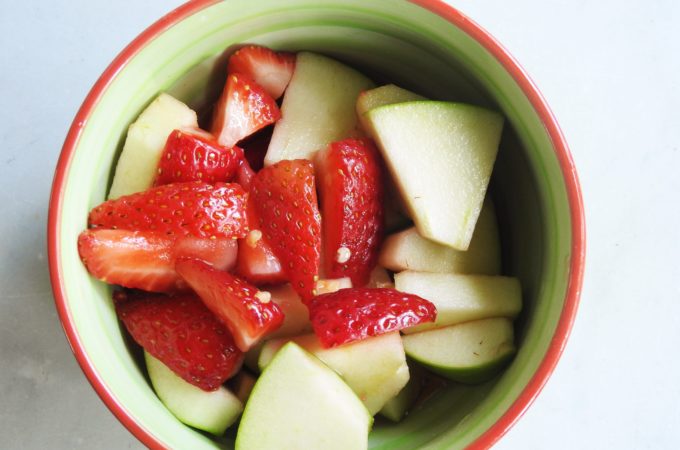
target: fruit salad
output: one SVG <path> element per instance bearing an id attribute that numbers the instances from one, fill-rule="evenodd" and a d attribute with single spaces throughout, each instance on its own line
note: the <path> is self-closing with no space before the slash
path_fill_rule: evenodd
<path id="1" fill-rule="evenodd" d="M 480 383 L 497 375 L 516 353 L 512 321 L 522 310 L 520 281 L 501 275 L 499 234 L 493 204 L 486 194 L 501 136 L 503 118 L 499 113 L 471 105 L 431 100 L 394 85 L 377 86 L 358 70 L 322 55 L 308 52 L 290 53 L 247 44 L 229 57 L 222 94 L 214 100 L 210 122 L 199 125 L 198 114 L 181 101 L 162 92 L 130 126 L 107 200 L 92 209 L 77 244 L 81 260 L 91 275 L 114 286 L 112 302 L 125 331 L 144 351 L 146 368 L 156 394 L 172 414 L 187 425 L 220 436 L 233 427 L 237 449 L 322 448 L 347 450 L 365 449 L 376 414 L 395 422 L 421 407 L 442 383 Z"/>

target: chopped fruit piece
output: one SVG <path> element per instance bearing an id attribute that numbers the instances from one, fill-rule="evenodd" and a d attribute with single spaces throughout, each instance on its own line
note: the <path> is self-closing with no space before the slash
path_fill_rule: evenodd
<path id="1" fill-rule="evenodd" d="M 363 288 L 352 288 L 318 296 L 309 301 L 310 319 L 316 335 L 325 347 L 332 347 L 378 335 L 407 328 L 421 323 L 434 321 L 437 314 L 435 306 L 430 302 L 415 295 L 402 293 L 393 289 Z"/>
<path id="2" fill-rule="evenodd" d="M 393 84 L 389 84 L 369 90 L 361 92 L 357 99 L 356 108 L 358 117 L 364 129 L 368 129 L 364 116 L 365 113 L 378 107 L 390 104 L 401 103 L 409 101 L 426 100 L 424 97 L 399 87 Z"/>
<path id="3" fill-rule="evenodd" d="M 235 450 L 323 449 L 328 450 L 366 450 L 368 446 L 368 435 L 373 419 L 360 400 L 335 372 L 316 358 L 293 343 L 288 343 L 279 352 L 259 378 L 246 405 L 236 436 Z"/>
<path id="4" fill-rule="evenodd" d="M 167 366 L 175 373 L 186 381 L 204 390 L 211 391 L 218 389 L 222 383 L 240 369 L 243 359 L 243 353 L 237 348 L 229 331 L 205 306 L 198 297 L 192 294 L 169 297 L 157 294 L 115 292 L 114 297 L 117 314 L 134 340 L 148 352 Z"/>
<path id="5" fill-rule="evenodd" d="M 156 175 L 156 169 L 168 137 L 173 129 L 198 129 L 197 114 L 180 101 L 167 94 L 162 93 L 143 111 L 135 122 L 129 127 L 123 150 L 116 166 L 115 173 L 108 198 L 113 199 L 123 196 L 143 191 L 151 187 Z"/>
<path id="6" fill-rule="evenodd" d="M 228 382 L 231 387 L 235 395 L 239 399 L 242 404 L 246 404 L 249 397 L 253 389 L 256 382 L 256 378 L 245 370 L 240 372 Z"/>
<path id="7" fill-rule="evenodd" d="M 293 336 L 312 331 L 311 323 L 309 319 L 309 313 L 307 308 L 302 301 L 300 297 L 290 284 L 284 284 L 284 285 L 268 288 L 268 291 L 271 295 L 271 301 L 275 303 L 284 314 L 284 321 L 280 328 L 269 334 L 266 338 L 270 339 L 278 337 L 284 337 Z"/>
<path id="8" fill-rule="evenodd" d="M 254 178 L 251 188 L 251 197 L 259 228 L 263 234 L 263 239 L 271 248 L 279 260 L 294 288 L 305 301 L 313 296 L 314 283 L 318 276 L 321 241 L 320 223 L 321 219 L 318 209 L 314 176 L 311 162 L 306 160 L 286 160 L 262 169 Z"/>
<path id="9" fill-rule="evenodd" d="M 235 176 L 243 158 L 243 151 L 237 147 L 227 148 L 219 146 L 212 136 L 174 130 L 169 136 L 158 165 L 158 170 L 154 186 L 180 182 L 200 181 L 211 183 L 231 181 Z"/>
<path id="10" fill-rule="evenodd" d="M 256 213 L 252 198 L 248 204 L 248 221 L 251 230 L 245 239 L 239 240 L 239 249 L 236 273 L 249 282 L 257 285 L 268 284 L 279 284 L 287 281 L 287 277 L 281 266 L 280 262 L 273 252 L 270 245 L 263 240 L 261 230 L 257 229 L 259 222 L 256 217 Z"/>
<path id="11" fill-rule="evenodd" d="M 216 391 L 207 392 L 185 381 L 176 375 L 163 363 L 144 351 L 145 360 L 148 373 L 155 392 L 171 413 L 184 423 L 198 429 L 206 431 L 217 436 L 223 435 L 226 429 L 238 419 L 243 409 L 243 400 L 221 385 Z"/>
<path id="12" fill-rule="evenodd" d="M 264 127 L 277 121 L 280 117 L 280 111 L 274 99 L 260 86 L 243 74 L 233 73 L 228 75 L 224 90 L 215 108 L 211 133 L 216 136 L 219 144 L 226 147 L 232 147 L 240 141 Z"/>
<path id="13" fill-rule="evenodd" d="M 209 238 L 233 238 L 244 237 L 248 231 L 246 216 L 247 195 L 239 185 L 219 183 L 213 185 L 201 182 L 178 183 L 156 187 L 143 192 L 108 201 L 96 207 L 89 214 L 89 224 L 93 228 L 121 229 L 143 231 L 150 231 L 171 236 L 183 236 L 188 235 Z"/>
<path id="14" fill-rule="evenodd" d="M 231 239 L 213 239 L 186 237 L 176 239 L 150 232 L 99 229 L 82 231 L 78 239 L 78 251 L 83 262 L 91 275 L 107 283 L 154 292 L 169 292 L 186 289 L 187 285 L 175 271 L 175 260 L 179 257 L 191 257 L 203 260 L 222 270 L 230 270 L 235 264 L 237 252 L 237 243 Z"/>
<path id="15" fill-rule="evenodd" d="M 176 264 L 176 270 L 199 296 L 213 313 L 228 327 L 235 339 L 237 346 L 244 352 L 251 348 L 255 343 L 265 335 L 279 328 L 283 322 L 283 314 L 276 304 L 270 301 L 263 302 L 261 292 L 255 287 L 227 272 L 217 270 L 202 261 L 191 259 L 179 259 Z"/>
<path id="16" fill-rule="evenodd" d="M 356 99 L 360 92 L 373 87 L 372 81 L 352 68 L 327 57 L 307 52 L 302 52 L 297 55 L 295 71 L 285 94 L 281 109 L 281 119 L 276 123 L 265 159 L 265 165 L 270 165 L 282 160 L 303 159 L 311 159 L 316 151 L 323 149 L 332 142 L 350 137 L 357 136 L 358 121 L 355 109 Z"/>
<path id="17" fill-rule="evenodd" d="M 380 157 L 370 140 L 347 139 L 343 141 L 333 143 L 318 157 L 319 179 L 324 223 L 325 266 L 326 276 L 333 278 L 349 276 L 355 287 L 364 287 L 368 281 L 371 271 L 375 265 L 383 233 L 383 181 Z"/>
<path id="18" fill-rule="evenodd" d="M 241 162 L 236 174 L 236 182 L 242 186 L 246 191 L 250 190 L 251 183 L 256 173 L 251 167 L 247 159 L 244 158 Z"/>
<path id="19" fill-rule="evenodd" d="M 258 84 L 263 87 L 268 94 L 277 99 L 282 95 L 290 81 L 294 71 L 295 65 L 295 54 L 287 52 L 276 52 L 268 48 L 250 45 L 237 50 L 229 59 L 228 68 L 228 74 L 239 73 L 247 75 Z"/>
<path id="20" fill-rule="evenodd" d="M 343 278 L 333 279 L 321 279 L 316 282 L 315 293 L 316 295 L 320 295 L 335 292 L 342 289 L 352 288 L 352 281 L 348 276 Z"/>
<path id="21" fill-rule="evenodd" d="M 394 283 L 386 269 L 380 266 L 376 266 L 371 273 L 367 287 L 376 288 L 394 288 Z"/>
<path id="22" fill-rule="evenodd" d="M 422 390 L 423 385 L 425 381 L 424 372 L 417 364 L 413 364 L 409 369 L 410 377 L 407 384 L 403 388 L 397 395 L 388 400 L 380 411 L 381 415 L 395 422 L 400 422 L 416 401 Z"/>

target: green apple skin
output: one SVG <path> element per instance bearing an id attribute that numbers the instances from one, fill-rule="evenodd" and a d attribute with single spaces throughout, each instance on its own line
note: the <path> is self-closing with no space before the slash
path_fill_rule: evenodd
<path id="1" fill-rule="evenodd" d="M 367 124 L 363 114 L 378 107 L 393 104 L 421 100 L 426 100 L 426 98 L 407 90 L 392 84 L 382 86 L 361 92 L 357 98 L 356 109 L 359 119 L 364 129 L 367 129 Z"/>
<path id="2" fill-rule="evenodd" d="M 435 242 L 421 236 L 415 227 L 387 236 L 383 244 L 379 255 L 379 264 L 395 272 L 410 270 L 426 272 L 474 274 L 497 275 L 501 273 L 501 248 L 497 221 L 493 205 L 487 199 L 480 213 L 468 250 L 462 251 Z"/>
<path id="3" fill-rule="evenodd" d="M 422 369 L 416 364 L 410 364 L 409 369 L 410 377 L 408 382 L 400 392 L 386 403 L 380 411 L 380 415 L 385 417 L 394 422 L 399 422 L 403 419 L 407 412 L 413 405 L 421 392 L 424 380 Z"/>
<path id="4" fill-rule="evenodd" d="M 506 318 L 490 318 L 403 336 L 405 351 L 410 358 L 429 370 L 451 380 L 463 383 L 474 384 L 486 381 L 494 377 L 513 357 L 516 351 L 512 321 Z"/>
<path id="5" fill-rule="evenodd" d="M 458 103 L 431 101 L 415 101 L 382 106 L 368 111 L 365 115 L 370 133 L 380 149 L 421 236 L 459 250 L 467 250 L 483 203 L 497 153 L 503 126 L 503 117 L 498 113 L 479 107 Z"/>
<path id="6" fill-rule="evenodd" d="M 318 359 L 291 341 L 281 348 L 259 378 L 246 405 L 237 434 L 235 450 L 325 449 L 330 450 L 367 449 L 369 433 L 373 419 L 359 399 L 337 374 Z"/>
<path id="7" fill-rule="evenodd" d="M 193 427 L 210 433 L 219 436 L 223 435 L 226 429 L 237 421 L 243 410 L 243 404 L 236 396 L 223 386 L 215 391 L 208 392 L 190 384 L 177 375 L 161 362 L 146 352 L 144 352 L 147 370 L 154 389 L 160 399 L 170 412 L 182 422 Z"/>
<path id="8" fill-rule="evenodd" d="M 287 342 L 292 341 L 318 358 L 339 374 L 362 401 L 372 415 L 376 414 L 390 398 L 394 397 L 406 384 L 410 379 L 402 342 L 398 332 L 393 332 L 344 345 L 327 349 L 322 346 L 314 334 L 295 337 L 291 339 L 280 339 L 268 341 L 264 346 L 260 355 L 259 366 L 262 371 L 277 353 Z"/>
<path id="9" fill-rule="evenodd" d="M 332 142 L 358 135 L 358 121 L 355 109 L 356 100 L 360 92 L 374 86 L 372 81 L 357 71 L 337 61 L 315 53 L 301 52 L 297 54 L 295 71 L 286 90 L 281 108 L 281 118 L 276 124 L 265 159 L 265 165 L 271 165 L 281 160 L 298 159 L 312 159 L 315 152 L 323 149 Z"/>
<path id="10" fill-rule="evenodd" d="M 522 307 L 522 297 L 520 283 L 517 278 L 501 276 L 467 275 L 404 271 L 395 275 L 395 288 L 399 291 L 417 295 L 433 303 L 437 309 L 437 316 L 434 322 L 425 323 L 402 330 L 406 334 L 411 334 L 430 329 L 443 327 L 471 321 L 496 317 L 516 318 Z"/>
<path id="11" fill-rule="evenodd" d="M 129 128 L 123 150 L 116 166 L 115 173 L 109 195 L 109 199 L 115 199 L 122 196 L 143 191 L 151 187 L 157 172 L 157 167 L 168 137 L 174 129 L 198 129 L 197 114 L 183 103 L 168 94 L 162 93 L 146 108 Z"/>

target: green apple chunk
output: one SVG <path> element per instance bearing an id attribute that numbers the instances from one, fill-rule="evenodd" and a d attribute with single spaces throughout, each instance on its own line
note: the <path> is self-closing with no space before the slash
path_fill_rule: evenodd
<path id="1" fill-rule="evenodd" d="M 400 103 L 419 100 L 426 100 L 426 98 L 405 89 L 399 87 L 393 84 L 389 84 L 361 92 L 357 98 L 356 109 L 359 119 L 366 130 L 366 124 L 363 116 L 368 111 L 384 105 Z"/>
<path id="2" fill-rule="evenodd" d="M 486 381 L 496 375 L 513 356 L 515 352 L 513 325 L 509 318 L 490 318 L 446 327 L 403 336 L 404 347 L 408 356 L 428 369 L 454 381 L 465 383 L 478 383 Z"/>
<path id="3" fill-rule="evenodd" d="M 421 367 L 414 365 L 409 367 L 410 377 L 408 382 L 398 394 L 387 402 L 380 411 L 381 415 L 395 422 L 401 421 L 418 397 L 422 389 L 424 379 Z"/>
<path id="4" fill-rule="evenodd" d="M 402 342 L 398 332 L 394 332 L 333 348 L 323 348 L 314 334 L 295 337 L 291 339 L 295 343 L 318 358 L 339 374 L 363 402 L 369 412 L 373 415 L 379 411 L 389 399 L 395 396 L 405 385 L 408 381 L 409 375 Z M 260 355 L 259 365 L 262 371 L 267 366 L 280 349 L 290 340 L 286 339 L 270 340 L 264 346 Z"/>
<path id="5" fill-rule="evenodd" d="M 324 148 L 331 143 L 357 134 L 357 116 L 354 108 L 359 93 L 374 86 L 371 80 L 355 70 L 327 57 L 307 52 L 301 52 L 297 55 L 295 71 L 286 90 L 281 108 L 281 119 L 276 123 L 265 159 L 265 165 L 271 165 L 281 160 L 300 159 L 312 159 L 315 152 Z"/>
<path id="6" fill-rule="evenodd" d="M 221 387 L 215 391 L 205 391 L 187 382 L 178 376 L 171 369 L 145 351 L 145 359 L 148 373 L 154 389 L 160 399 L 170 412 L 182 422 L 193 427 L 219 436 L 224 434 L 225 430 L 237 420 L 243 409 L 241 401 L 225 387 Z"/>
<path id="7" fill-rule="evenodd" d="M 465 275 L 404 271 L 395 275 L 395 288 L 399 291 L 417 295 L 433 303 L 437 309 L 437 316 L 435 322 L 424 323 L 413 327 L 402 330 L 406 335 L 434 328 L 438 328 L 470 321 L 495 317 L 515 318 L 519 313 L 522 306 L 521 289 L 519 280 L 513 277 L 476 275 Z"/>
<path id="8" fill-rule="evenodd" d="M 415 101 L 383 106 L 370 110 L 365 116 L 369 125 L 369 130 L 381 150 L 393 177 L 400 190 L 418 230 L 423 237 L 460 250 L 467 250 L 483 203 L 497 153 L 504 119 L 498 113 L 482 108 L 466 104 L 432 101 Z"/>
<path id="9" fill-rule="evenodd" d="M 123 150 L 117 164 L 113 181 L 109 194 L 110 200 L 121 196 L 143 191 L 151 187 L 157 172 L 157 167 L 168 137 L 174 129 L 198 129 L 197 117 L 196 113 L 183 103 L 167 94 L 163 93 L 158 96 L 140 115 L 136 121 L 129 127 Z"/>
<path id="10" fill-rule="evenodd" d="M 467 251 L 460 251 L 448 246 L 442 245 L 421 236 L 414 227 L 389 236 L 384 241 L 379 257 L 379 264 L 395 272 L 406 270 L 413 270 L 427 272 L 478 274 L 495 275 L 500 274 L 501 268 L 500 241 L 496 216 L 492 204 L 487 201 L 482 209 Z"/>
<path id="11" fill-rule="evenodd" d="M 289 343 L 280 350 L 257 381 L 245 409 L 238 431 L 235 446 L 236 450 L 322 449 L 331 450 L 366 449 L 368 445 L 368 436 L 373 419 L 359 399 L 340 377 L 318 359 L 293 343 Z"/>

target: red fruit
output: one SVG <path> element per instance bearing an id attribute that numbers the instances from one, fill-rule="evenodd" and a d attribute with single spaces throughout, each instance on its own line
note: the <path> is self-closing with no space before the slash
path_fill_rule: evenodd
<path id="1" fill-rule="evenodd" d="M 290 81 L 294 71 L 295 65 L 295 54 L 286 52 L 275 52 L 268 48 L 257 46 L 248 46 L 240 49 L 230 57 L 228 65 L 228 74 L 242 73 L 248 76 L 265 89 L 274 99 L 278 99 L 282 95 Z"/>
<path id="2" fill-rule="evenodd" d="M 201 181 L 209 183 L 224 182 L 230 181 L 234 178 L 243 158 L 243 151 L 237 147 L 231 148 L 220 147 L 213 137 L 207 133 L 203 134 L 191 133 L 175 129 L 169 136 L 159 162 L 157 175 L 154 182 L 154 186 L 158 186 L 178 182 Z"/>
<path id="3" fill-rule="evenodd" d="M 287 281 L 287 277 L 281 266 L 279 259 L 275 256 L 271 248 L 260 236 L 260 230 L 251 230 L 249 236 L 244 239 L 239 240 L 237 261 L 235 273 L 249 282 L 257 285 L 268 284 L 279 284 Z M 260 239 L 256 239 L 259 235 Z"/>
<path id="4" fill-rule="evenodd" d="M 227 272 L 220 271 L 202 261 L 184 258 L 177 261 L 176 266 L 177 271 L 200 297 L 206 305 L 227 327 L 231 332 L 239 349 L 245 352 L 260 340 L 264 336 L 280 327 L 283 322 L 283 314 L 275 303 L 271 302 L 267 294 L 261 292 L 255 287 Z"/>
<path id="5" fill-rule="evenodd" d="M 189 237 L 173 238 L 151 232 L 98 229 L 82 231 L 78 239 L 78 249 L 81 259 L 92 276 L 108 283 L 154 292 L 170 292 L 189 288 L 175 270 L 175 260 L 179 257 L 191 257 L 203 260 L 219 269 L 228 270 L 234 266 L 237 254 L 237 245 L 234 239 L 212 239 Z"/>
<path id="6" fill-rule="evenodd" d="M 437 313 L 436 308 L 432 303 L 415 295 L 400 292 L 394 289 L 384 288 L 349 288 L 315 297 L 307 304 L 310 314 L 310 319 L 316 335 L 325 347 L 332 347 L 402 329 L 426 322 L 434 321 Z"/>
<path id="7" fill-rule="evenodd" d="M 328 149 L 320 156 L 319 173 L 324 224 L 324 252 L 326 276 L 330 278 L 351 277 L 353 286 L 360 287 L 366 285 L 377 262 L 378 253 L 384 232 L 383 209 L 383 181 L 381 160 L 375 147 L 369 139 L 348 139 L 328 145 Z"/>
<path id="8" fill-rule="evenodd" d="M 300 295 L 303 300 L 311 299 L 315 282 L 318 277 L 321 241 L 320 222 L 312 163 L 306 160 L 284 160 L 263 169 L 253 179 L 251 190 L 251 197 L 258 223 L 258 228 L 262 231 L 265 242 L 270 245 L 274 253 L 279 260 L 293 287 Z"/>
<path id="9" fill-rule="evenodd" d="M 247 192 L 249 192 L 251 183 L 256 173 L 251 167 L 247 159 L 243 158 L 245 159 L 242 160 L 236 175 L 236 179 L 237 183 L 241 185 Z"/>
<path id="10" fill-rule="evenodd" d="M 110 200 L 96 207 L 89 213 L 89 227 L 96 228 L 121 229 L 143 231 L 152 231 L 170 236 L 183 236 L 188 235 L 207 238 L 233 238 L 244 237 L 248 231 L 245 209 L 247 196 L 242 187 L 236 184 L 217 183 L 213 185 L 201 182 L 177 183 L 152 188 L 146 191 Z"/>
<path id="11" fill-rule="evenodd" d="M 206 391 L 216 390 L 227 379 L 236 373 L 240 368 L 244 357 L 242 352 L 235 346 L 233 338 L 226 328 L 205 306 L 195 294 L 188 294 L 171 297 L 162 295 L 145 293 L 127 294 L 120 292 L 114 295 L 117 314 L 134 340 L 153 356 L 161 361 L 179 376 L 188 382 Z"/>
<path id="12" fill-rule="evenodd" d="M 230 73 L 228 77 L 224 90 L 215 107 L 211 131 L 217 138 L 219 144 L 226 147 L 232 147 L 240 141 L 264 127 L 277 121 L 281 115 L 275 100 L 260 86 L 244 75 L 239 73 Z"/>

